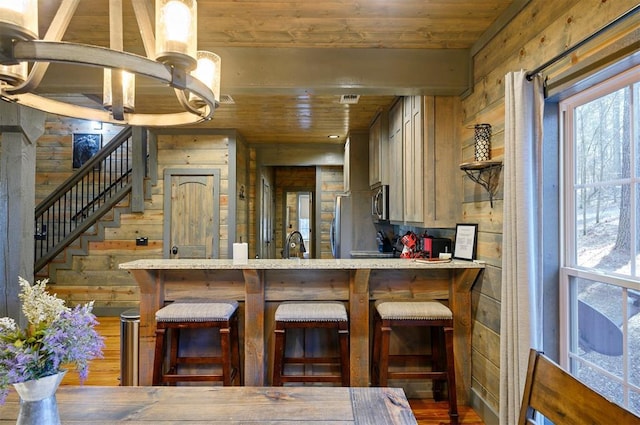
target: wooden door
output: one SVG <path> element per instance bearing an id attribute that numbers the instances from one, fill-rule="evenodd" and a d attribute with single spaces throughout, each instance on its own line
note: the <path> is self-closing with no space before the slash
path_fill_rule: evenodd
<path id="1" fill-rule="evenodd" d="M 187 170 L 165 170 L 165 212 L 164 253 L 165 258 L 219 258 L 219 252 L 219 171 L 208 169 L 204 170 L 194 169 Z"/>

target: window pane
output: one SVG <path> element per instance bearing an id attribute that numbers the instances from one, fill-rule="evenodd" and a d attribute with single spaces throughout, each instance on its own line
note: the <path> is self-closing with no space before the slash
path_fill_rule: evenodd
<path id="1" fill-rule="evenodd" d="M 634 137 L 635 151 L 636 154 L 635 159 L 635 174 L 636 178 L 640 178 L 640 83 L 636 83 L 633 87 L 633 96 L 634 102 L 633 121 L 634 125 L 633 127 L 635 131 Z"/>
<path id="2" fill-rule="evenodd" d="M 630 185 L 616 185 L 612 186 L 600 186 L 580 189 L 576 191 L 575 205 L 577 206 L 575 219 L 576 227 L 576 262 L 578 266 L 593 268 L 604 271 L 628 274 L 630 269 L 630 189 Z"/>
<path id="3" fill-rule="evenodd" d="M 637 313 L 638 305 L 640 305 L 640 293 L 632 291 L 629 291 L 629 299 L 633 301 L 633 307 L 630 312 L 630 316 L 628 322 L 628 337 L 627 342 L 629 357 L 629 369 L 630 375 L 629 380 L 634 386 L 640 387 L 640 314 Z"/>
<path id="4" fill-rule="evenodd" d="M 575 180 L 577 185 L 585 185 L 629 177 L 629 144 L 630 127 L 625 124 L 629 122 L 630 88 L 626 87 L 575 108 L 575 118 L 574 129 L 576 148 L 576 173 Z"/>
<path id="5" fill-rule="evenodd" d="M 630 400 L 629 409 L 630 410 L 635 414 L 639 416 L 640 416 L 640 393 L 633 391 L 635 392 L 631 392 L 630 396 Z"/>
<path id="6" fill-rule="evenodd" d="M 623 339 L 622 324 L 627 318 L 622 316 L 627 309 L 623 307 L 623 290 L 619 287 L 585 279 L 575 278 L 572 285 L 576 290 L 571 292 L 574 300 L 571 304 L 575 310 L 571 316 L 575 322 L 571 328 L 577 329 L 577 344 L 572 344 L 572 352 L 579 357 L 588 361 L 610 373 L 621 378 L 623 374 Z M 585 381 L 591 383 L 591 379 L 585 371 Z M 598 378 L 595 374 L 593 379 Z"/>
<path id="7" fill-rule="evenodd" d="M 584 382 L 588 382 L 588 385 L 595 389 L 600 393 L 610 400 L 622 406 L 625 405 L 624 400 L 623 387 L 621 383 L 612 379 L 594 368 L 579 362 L 573 362 L 574 364 L 573 374 L 580 380 Z"/>

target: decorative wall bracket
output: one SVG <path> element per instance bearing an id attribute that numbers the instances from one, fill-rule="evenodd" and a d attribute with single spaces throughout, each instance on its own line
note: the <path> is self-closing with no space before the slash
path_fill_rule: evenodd
<path id="1" fill-rule="evenodd" d="M 493 198 L 497 191 L 500 172 L 503 166 L 502 161 L 480 161 L 464 163 L 460 164 L 460 169 L 464 171 L 471 180 L 480 185 L 488 192 L 491 208 L 493 208 Z"/>

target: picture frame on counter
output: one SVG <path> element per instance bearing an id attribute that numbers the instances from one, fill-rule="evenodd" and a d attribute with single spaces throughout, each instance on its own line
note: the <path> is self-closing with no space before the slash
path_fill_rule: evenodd
<path id="1" fill-rule="evenodd" d="M 457 224 L 453 257 L 455 259 L 459 259 L 472 261 L 476 259 L 477 239 L 477 234 L 478 224 Z"/>

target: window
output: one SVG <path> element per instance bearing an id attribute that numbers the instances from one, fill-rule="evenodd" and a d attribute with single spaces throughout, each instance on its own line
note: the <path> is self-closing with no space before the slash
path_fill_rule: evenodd
<path id="1" fill-rule="evenodd" d="M 614 401 L 640 415 L 640 89 L 640 67 L 637 67 L 560 102 L 564 164 L 562 183 L 562 204 L 564 228 L 562 241 L 561 294 L 561 358 L 568 359 L 569 370 L 576 376 Z"/>

